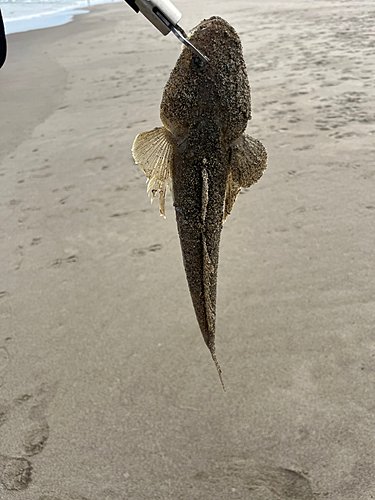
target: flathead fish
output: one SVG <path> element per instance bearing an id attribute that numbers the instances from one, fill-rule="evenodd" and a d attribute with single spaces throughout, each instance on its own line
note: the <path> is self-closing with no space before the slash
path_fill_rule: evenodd
<path id="1" fill-rule="evenodd" d="M 212 17 L 201 22 L 190 34 L 189 41 L 209 59 L 208 63 L 204 62 L 188 49 L 184 47 L 164 89 L 160 111 L 162 126 L 140 134 L 135 139 L 132 150 L 135 162 L 139 164 L 148 179 L 148 191 L 152 200 L 158 193 L 160 213 L 165 217 L 165 198 L 168 185 L 172 194 L 185 271 L 194 308 L 201 332 L 218 371 L 224 389 L 221 371 L 215 352 L 216 295 L 220 237 L 223 224 L 230 212 L 241 189 L 249 187 L 260 179 L 267 164 L 266 148 L 257 140 L 243 133 L 251 116 L 250 88 L 240 40 L 234 29 L 221 17 Z"/>

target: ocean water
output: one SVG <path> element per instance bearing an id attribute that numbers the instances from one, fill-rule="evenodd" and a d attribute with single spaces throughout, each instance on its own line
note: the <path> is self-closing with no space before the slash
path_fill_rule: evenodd
<path id="1" fill-rule="evenodd" d="M 123 2 L 123 0 L 0 0 L 0 6 L 7 34 L 61 25 L 71 21 L 74 15 L 86 13 L 85 7 L 99 4 L 108 3 L 112 1 Z M 130 8 L 124 3 L 124 10 Z"/>

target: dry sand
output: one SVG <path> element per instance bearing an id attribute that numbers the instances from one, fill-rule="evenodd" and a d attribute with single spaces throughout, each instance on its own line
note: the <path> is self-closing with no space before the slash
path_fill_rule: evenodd
<path id="1" fill-rule="evenodd" d="M 375 193 L 374 40 L 375 10 L 373 1 L 175 1 L 184 14 L 182 25 L 187 30 L 214 13 L 227 19 L 241 35 L 252 88 L 253 118 L 247 132 L 263 141 L 269 152 L 269 167 L 261 181 L 239 197 L 223 231 L 219 274 L 217 320 L 217 350 L 228 392 L 224 393 L 196 323 L 182 264 L 170 197 L 165 221 L 147 199 L 145 177 L 132 161 L 130 150 L 135 134 L 158 126 L 161 92 L 180 51 L 179 44 L 171 35 L 165 38 L 124 4 L 100 6 L 66 26 L 10 36 L 8 61 L 0 73 L 0 243 L 1 247 L 0 300 L 0 500 L 110 500 L 141 499 L 368 500 L 375 498 L 375 362 L 374 245 Z"/>

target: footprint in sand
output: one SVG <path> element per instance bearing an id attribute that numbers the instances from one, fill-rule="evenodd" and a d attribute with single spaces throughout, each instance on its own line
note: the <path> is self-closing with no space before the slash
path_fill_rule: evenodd
<path id="1" fill-rule="evenodd" d="M 8 490 L 18 491 L 25 490 L 28 486 L 31 480 L 32 467 L 30 462 L 26 459 L 22 458 L 11 458 L 0 455 L 0 480 L 3 486 Z"/>
<path id="2" fill-rule="evenodd" d="M 5 346 L 0 346 L 0 387 L 2 386 L 4 382 L 4 378 L 9 366 L 10 360 L 10 356 L 8 351 Z M 1 404 L 0 406 L 0 426 L 1 424 Z"/>
<path id="3" fill-rule="evenodd" d="M 199 491 L 210 490 L 210 498 L 215 498 L 215 494 L 219 495 L 228 492 L 226 499 L 235 493 L 242 498 L 250 498 L 254 500 L 314 500 L 315 496 L 308 479 L 304 473 L 289 469 L 280 467 L 273 467 L 266 464 L 258 463 L 252 460 L 246 460 L 234 459 L 227 463 L 218 464 L 208 470 L 200 471 L 192 477 L 194 485 Z"/>
<path id="4" fill-rule="evenodd" d="M 5 489 L 19 491 L 26 489 L 31 481 L 32 466 L 29 458 L 42 452 L 47 442 L 49 435 L 49 426 L 45 416 L 48 405 L 55 395 L 56 385 L 49 386 L 43 385 L 32 394 L 25 393 L 9 403 L 0 401 L 0 482 Z"/>
<path id="5" fill-rule="evenodd" d="M 48 264 L 47 267 L 52 268 L 57 268 L 64 264 L 68 264 L 75 263 L 77 262 L 78 258 L 76 255 L 72 255 L 66 258 L 60 258 L 56 259 Z"/>
<path id="6" fill-rule="evenodd" d="M 160 251 L 162 249 L 162 245 L 160 244 L 155 244 L 148 247 L 140 248 L 136 248 L 131 251 L 131 254 L 134 256 L 145 256 L 147 253 L 152 252 Z"/>
<path id="7" fill-rule="evenodd" d="M 99 168 L 102 170 L 107 170 L 105 169 L 109 168 L 108 161 L 105 156 L 95 156 L 97 157 L 88 158 L 84 160 L 84 163 L 89 163 L 90 165 L 90 169 L 93 171 L 97 172 Z"/>
<path id="8" fill-rule="evenodd" d="M 89 500 L 85 497 L 83 497 L 79 495 L 73 495 L 75 494 L 69 495 L 64 494 L 61 496 L 57 496 L 43 495 L 37 500 Z"/>

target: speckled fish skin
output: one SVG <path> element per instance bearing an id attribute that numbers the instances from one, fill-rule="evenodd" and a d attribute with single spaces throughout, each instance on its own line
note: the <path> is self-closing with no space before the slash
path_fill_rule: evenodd
<path id="1" fill-rule="evenodd" d="M 209 58 L 209 63 L 199 67 L 199 62 L 189 50 L 184 50 L 178 60 L 165 87 L 161 105 L 161 120 L 177 139 L 173 169 L 173 186 L 176 217 L 185 270 L 190 292 L 196 315 L 204 340 L 212 355 L 215 356 L 215 331 L 217 276 L 219 257 L 219 246 L 222 227 L 226 183 L 229 171 L 229 147 L 244 131 L 251 116 L 250 89 L 240 39 L 232 27 L 223 19 L 215 17 L 200 23 L 189 38 L 190 42 Z"/>
<path id="2" fill-rule="evenodd" d="M 260 178 L 266 166 L 267 155 L 264 146 L 258 141 L 244 134 L 251 112 L 250 89 L 240 40 L 234 29 L 223 18 L 213 17 L 201 22 L 192 32 L 188 40 L 210 59 L 208 64 L 204 64 L 189 50 L 184 47 L 165 87 L 161 104 L 160 115 L 164 126 L 138 135 L 133 144 L 133 155 L 149 179 L 149 190 L 153 197 L 158 191 L 160 211 L 165 217 L 165 201 L 166 185 L 170 186 L 173 196 L 177 224 L 187 281 L 196 315 L 204 340 L 210 351 L 224 388 L 219 365 L 216 358 L 215 345 L 216 295 L 220 237 L 224 220 L 229 214 L 241 187 L 249 187 Z"/>

